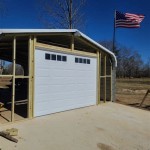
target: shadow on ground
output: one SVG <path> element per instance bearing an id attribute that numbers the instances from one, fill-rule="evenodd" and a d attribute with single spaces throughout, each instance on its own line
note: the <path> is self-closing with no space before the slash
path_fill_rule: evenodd
<path id="1" fill-rule="evenodd" d="M 116 103 L 118 103 L 123 104 L 129 106 L 137 108 L 146 110 L 150 111 L 150 105 L 144 105 L 144 103 L 141 107 L 140 104 L 141 103 L 127 103 L 123 102 L 118 99 L 117 98 Z"/>

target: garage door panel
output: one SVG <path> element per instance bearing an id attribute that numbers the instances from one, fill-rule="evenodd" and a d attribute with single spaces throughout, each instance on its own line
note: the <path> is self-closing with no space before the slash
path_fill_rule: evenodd
<path id="1" fill-rule="evenodd" d="M 48 99 L 44 98 L 42 97 L 46 97 L 48 98 L 50 95 L 53 100 L 58 99 L 66 99 L 68 98 L 74 100 L 78 99 L 83 98 L 83 101 L 86 101 L 91 97 L 91 95 L 95 94 L 95 91 L 90 91 L 92 90 L 88 91 L 89 90 L 85 91 L 80 91 L 82 90 L 78 91 L 73 91 L 72 89 L 72 91 L 68 93 L 68 91 L 66 91 L 62 92 L 57 90 L 57 91 L 54 92 L 56 93 L 52 93 L 50 94 L 46 92 L 48 91 L 43 91 L 39 93 L 38 92 L 38 97 L 34 97 L 41 100 L 38 101 L 42 101 L 41 102 Z M 86 98 L 86 100 L 84 100 L 85 96 L 86 94 L 86 97 L 88 97 L 88 99 Z M 74 103 L 76 102 L 71 101 Z"/>
<path id="2" fill-rule="evenodd" d="M 91 87 L 93 87 L 93 89 L 92 91 L 90 87 L 86 87 L 86 90 L 84 84 L 79 84 L 81 85 L 75 84 L 77 85 L 71 84 L 73 85 L 69 85 L 64 87 L 63 85 L 61 86 L 53 85 L 53 88 L 50 88 L 52 87 L 48 85 L 40 86 L 39 86 L 35 89 L 40 92 L 37 93 L 42 94 L 49 93 L 51 90 L 51 94 L 59 94 L 63 93 L 71 95 L 73 94 L 76 93 L 74 94 L 79 94 L 74 92 L 76 92 L 80 91 L 82 95 L 82 93 L 87 94 L 94 92 L 95 92 L 96 89 L 95 88 L 92 84 Z M 64 88 L 63 92 L 62 89 L 62 88 Z M 56 89 L 57 87 L 57 91 Z"/>
<path id="3" fill-rule="evenodd" d="M 60 87 L 61 89 L 63 85 L 65 87 L 67 86 L 65 85 L 70 86 L 82 87 L 85 88 L 85 84 L 86 86 L 86 88 L 92 88 L 90 87 L 93 86 L 95 87 L 95 85 L 93 85 L 93 82 L 95 82 L 95 80 L 88 77 L 89 78 L 83 78 L 85 77 L 79 78 L 76 80 L 72 77 L 71 78 L 69 77 L 62 78 L 58 77 L 60 78 L 54 77 L 56 78 L 51 78 L 51 80 L 48 79 L 52 76 L 48 77 L 49 76 L 42 77 L 44 76 L 38 78 L 39 80 L 37 84 L 38 85 L 44 86 L 46 85 L 50 87 L 48 88 L 53 88 L 53 86 L 62 86 Z M 88 82 L 85 81 L 89 80 L 88 81 Z M 68 84 L 70 85 L 66 85 Z"/>
<path id="4" fill-rule="evenodd" d="M 77 108 L 77 106 L 83 104 L 82 108 L 83 107 L 85 106 L 83 105 L 87 106 L 88 104 L 92 104 L 93 106 L 93 102 L 90 100 L 93 98 L 95 98 L 91 96 L 91 97 L 85 104 L 83 100 L 82 102 L 83 98 L 82 100 L 83 97 L 75 99 L 74 101 L 76 101 L 76 104 L 75 106 L 75 103 L 72 103 L 72 101 L 69 97 L 68 100 L 66 97 L 65 101 L 66 103 L 64 106 L 64 100 L 60 99 L 56 99 L 56 97 L 52 103 L 47 102 L 49 101 L 47 100 L 43 101 L 39 101 L 36 105 L 37 105 L 39 111 L 37 112 L 39 112 L 41 109 L 42 111 L 44 106 L 44 111 L 50 112 L 48 111 L 53 110 L 60 107 L 67 107 L 73 105 L 76 107 L 73 108 Z M 66 110 L 65 108 L 64 110 Z M 49 109 L 50 108 L 52 109 Z"/>
<path id="5" fill-rule="evenodd" d="M 82 57 L 84 59 L 90 59 L 90 64 L 76 63 L 75 62 L 75 57 L 81 58 L 81 56 L 77 56 L 68 54 L 55 53 L 55 52 L 42 51 L 37 49 L 35 52 L 35 95 L 34 112 L 34 116 L 39 116 L 57 112 L 76 108 L 83 107 L 96 104 L 96 66 L 97 62 L 96 58 Z M 45 58 L 45 54 L 52 54 L 65 56 L 67 57 L 67 61 L 66 62 L 50 60 L 46 60 Z"/>
<path id="6" fill-rule="evenodd" d="M 39 103 L 39 108 L 40 108 L 42 109 L 39 109 L 39 110 L 36 114 L 36 116 L 41 116 L 41 114 L 44 115 L 50 114 L 55 112 L 59 112 L 67 110 L 71 110 L 72 109 L 84 107 L 89 106 L 94 104 L 90 101 L 91 102 L 84 104 L 86 103 L 79 103 L 75 106 L 74 104 L 69 104 L 71 105 L 67 104 L 65 107 L 63 101 L 62 103 L 58 102 L 59 103 L 56 102 L 52 104 L 54 105 L 51 105 L 51 109 L 49 109 L 49 108 L 46 103 L 46 108 L 45 105 L 42 107 L 45 107 L 45 109 L 43 109 L 42 108 L 40 104 Z"/>

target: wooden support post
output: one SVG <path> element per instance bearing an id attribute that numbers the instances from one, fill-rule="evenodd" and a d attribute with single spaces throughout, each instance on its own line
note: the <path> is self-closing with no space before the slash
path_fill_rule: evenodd
<path id="1" fill-rule="evenodd" d="M 31 58 L 31 68 L 32 70 L 31 75 L 31 79 L 32 93 L 31 107 L 32 107 L 31 116 L 33 119 L 34 115 L 34 96 L 35 90 L 34 92 L 35 88 L 34 90 L 35 76 L 35 58 L 34 60 L 35 52 L 35 48 L 37 41 L 37 37 L 36 39 L 35 35 L 32 41 L 34 43 L 32 43 Z"/>
<path id="2" fill-rule="evenodd" d="M 110 78 L 110 94 L 111 98 L 110 96 L 111 103 L 113 101 L 112 98 L 112 62 L 111 65 L 110 70 L 111 68 L 110 73 L 111 77 Z"/>
<path id="3" fill-rule="evenodd" d="M 99 71 L 100 67 L 100 54 L 98 50 L 97 52 L 97 106 L 99 104 L 100 100 L 100 77 L 99 79 L 100 75 L 100 69 Z"/>
<path id="4" fill-rule="evenodd" d="M 101 99 L 100 101 L 101 95 L 101 55 L 102 55 L 100 51 L 99 54 L 100 52 L 99 57 L 99 105 L 100 103 Z"/>
<path id="5" fill-rule="evenodd" d="M 107 58 L 105 54 L 104 59 L 104 102 L 106 102 L 106 60 Z"/>
<path id="6" fill-rule="evenodd" d="M 145 100 L 147 96 L 150 92 L 150 88 L 149 91 L 148 89 L 143 99 L 142 100 L 141 104 L 140 102 L 140 107 L 141 107 Z"/>
<path id="7" fill-rule="evenodd" d="M 14 35 L 13 44 L 13 70 L 12 85 L 12 99 L 11 114 L 11 122 L 14 122 L 14 113 L 15 105 L 14 107 L 15 101 L 15 76 L 16 62 L 16 38 Z"/>
<path id="8" fill-rule="evenodd" d="M 71 42 L 71 51 L 75 50 L 74 49 L 74 35 L 72 35 Z"/>
<path id="9" fill-rule="evenodd" d="M 31 112 L 32 108 L 31 105 L 32 101 L 31 103 L 32 100 L 31 95 L 32 97 L 32 93 L 31 78 L 31 74 L 32 70 L 31 67 L 31 53 L 32 49 L 31 45 L 32 47 L 31 35 L 28 40 L 28 74 L 29 78 L 28 85 L 28 118 L 31 118 Z"/>
<path id="10" fill-rule="evenodd" d="M 33 114 L 34 110 L 33 111 L 34 107 L 33 108 L 34 104 L 34 101 L 33 103 L 34 99 L 34 53 L 35 49 L 36 39 L 35 37 L 31 37 L 30 35 L 29 40 L 29 61 L 28 59 L 29 63 L 29 80 L 28 91 L 29 89 L 28 96 L 28 101 L 29 99 L 28 106 L 28 118 L 33 118 Z"/>

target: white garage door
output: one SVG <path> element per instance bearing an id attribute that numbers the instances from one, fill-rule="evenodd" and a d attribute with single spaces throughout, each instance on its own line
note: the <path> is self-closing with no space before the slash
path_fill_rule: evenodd
<path id="1" fill-rule="evenodd" d="M 40 50 L 41 49 L 36 49 L 35 54 L 35 89 L 34 112 L 34 116 L 39 116 L 53 113 L 67 110 L 77 108 L 83 107 L 96 104 L 96 71 L 97 59 L 95 58 L 84 57 L 73 55 L 53 52 Z"/>

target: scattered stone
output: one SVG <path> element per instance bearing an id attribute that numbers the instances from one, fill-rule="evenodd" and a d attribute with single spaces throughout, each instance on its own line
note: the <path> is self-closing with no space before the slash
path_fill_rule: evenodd
<path id="1" fill-rule="evenodd" d="M 11 136 L 17 136 L 18 134 L 18 129 L 14 128 L 10 128 L 12 129 L 7 129 L 6 132 Z"/>
<path id="2" fill-rule="evenodd" d="M 0 102 L 0 108 L 3 108 L 4 104 Z"/>
<path id="3" fill-rule="evenodd" d="M 114 148 L 110 146 L 103 143 L 98 143 L 97 146 L 100 150 L 114 150 Z"/>

